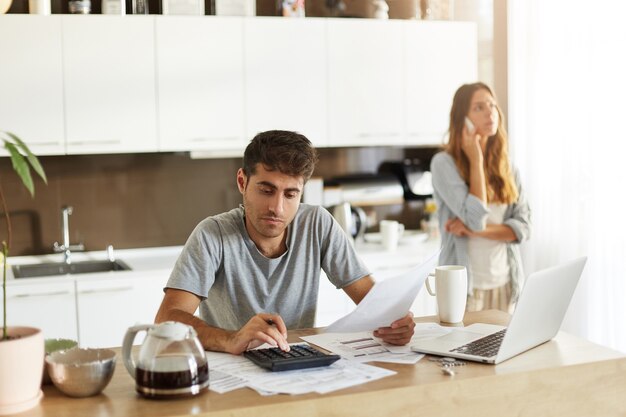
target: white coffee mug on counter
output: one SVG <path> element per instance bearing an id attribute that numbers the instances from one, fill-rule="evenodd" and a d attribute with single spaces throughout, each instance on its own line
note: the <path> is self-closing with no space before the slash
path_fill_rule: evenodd
<path id="1" fill-rule="evenodd" d="M 382 244 L 385 249 L 391 251 L 396 249 L 398 245 L 399 240 L 404 232 L 404 225 L 394 220 L 381 220 L 379 226 L 380 224 L 380 228 L 381 238 Z"/>
<path id="2" fill-rule="evenodd" d="M 467 298 L 467 271 L 465 266 L 455 265 L 443 265 L 435 268 L 435 273 L 428 276 L 426 280 L 426 286 L 429 294 L 436 297 L 440 322 L 453 324 L 462 323 L 465 311 Z M 431 277 L 435 277 L 435 286 L 436 292 L 432 290 L 429 281 Z"/>

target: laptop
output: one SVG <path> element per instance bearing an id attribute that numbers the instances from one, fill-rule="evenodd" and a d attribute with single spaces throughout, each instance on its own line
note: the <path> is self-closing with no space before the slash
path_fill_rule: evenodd
<path id="1" fill-rule="evenodd" d="M 462 328 L 455 328 L 450 333 L 435 338 L 417 341 L 411 347 L 412 351 L 492 364 L 497 364 L 550 340 L 557 334 L 585 265 L 587 258 L 582 257 L 555 267 L 542 270 L 531 274 L 527 279 L 508 327 L 482 323 L 478 323 Z"/>

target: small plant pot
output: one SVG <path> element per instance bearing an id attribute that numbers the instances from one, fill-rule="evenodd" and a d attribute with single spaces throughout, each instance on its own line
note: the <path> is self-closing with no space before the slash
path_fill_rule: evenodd
<path id="1" fill-rule="evenodd" d="M 22 412 L 38 405 L 43 395 L 41 389 L 44 360 L 44 340 L 42 332 L 38 329 L 27 327 L 8 327 L 9 340 L 0 340 L 0 415 L 4 415 Z"/>

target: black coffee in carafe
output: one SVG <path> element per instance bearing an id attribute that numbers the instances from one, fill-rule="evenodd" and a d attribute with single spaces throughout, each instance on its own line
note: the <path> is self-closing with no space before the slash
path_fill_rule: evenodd
<path id="1" fill-rule="evenodd" d="M 209 375 L 209 370 L 207 362 L 197 364 L 197 367 L 189 363 L 189 358 L 178 358 L 166 357 L 164 358 L 157 358 L 156 362 L 151 370 L 147 370 L 140 367 L 136 367 L 136 388 L 137 392 L 147 397 L 158 398 L 177 396 L 195 395 L 202 389 L 208 387 Z M 187 366 L 180 366 L 184 362 Z"/>
<path id="2" fill-rule="evenodd" d="M 205 352 L 194 329 L 190 326 L 179 322 L 169 321 L 155 324 L 142 324 L 130 327 L 125 334 L 122 350 L 124 364 L 128 372 L 136 380 L 135 388 L 137 392 L 148 398 L 169 398 L 181 396 L 187 396 L 199 394 L 209 386 L 209 370 Z M 146 330 L 146 336 L 141 346 L 136 361 L 132 354 L 133 342 L 137 334 Z"/>

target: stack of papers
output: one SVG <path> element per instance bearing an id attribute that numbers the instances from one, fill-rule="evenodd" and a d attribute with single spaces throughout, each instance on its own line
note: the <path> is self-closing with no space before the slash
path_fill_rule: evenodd
<path id="1" fill-rule="evenodd" d="M 248 387 L 254 389 L 262 395 L 287 394 L 301 394 L 314 392 L 322 394 L 376 380 L 395 374 L 396 372 L 344 359 L 338 361 L 327 367 L 313 368 L 299 370 L 279 372 L 272 372 L 259 367 L 244 357 L 225 353 L 207 352 L 207 357 L 209 361 L 210 390 L 220 393 L 228 392 L 239 388 Z"/>

